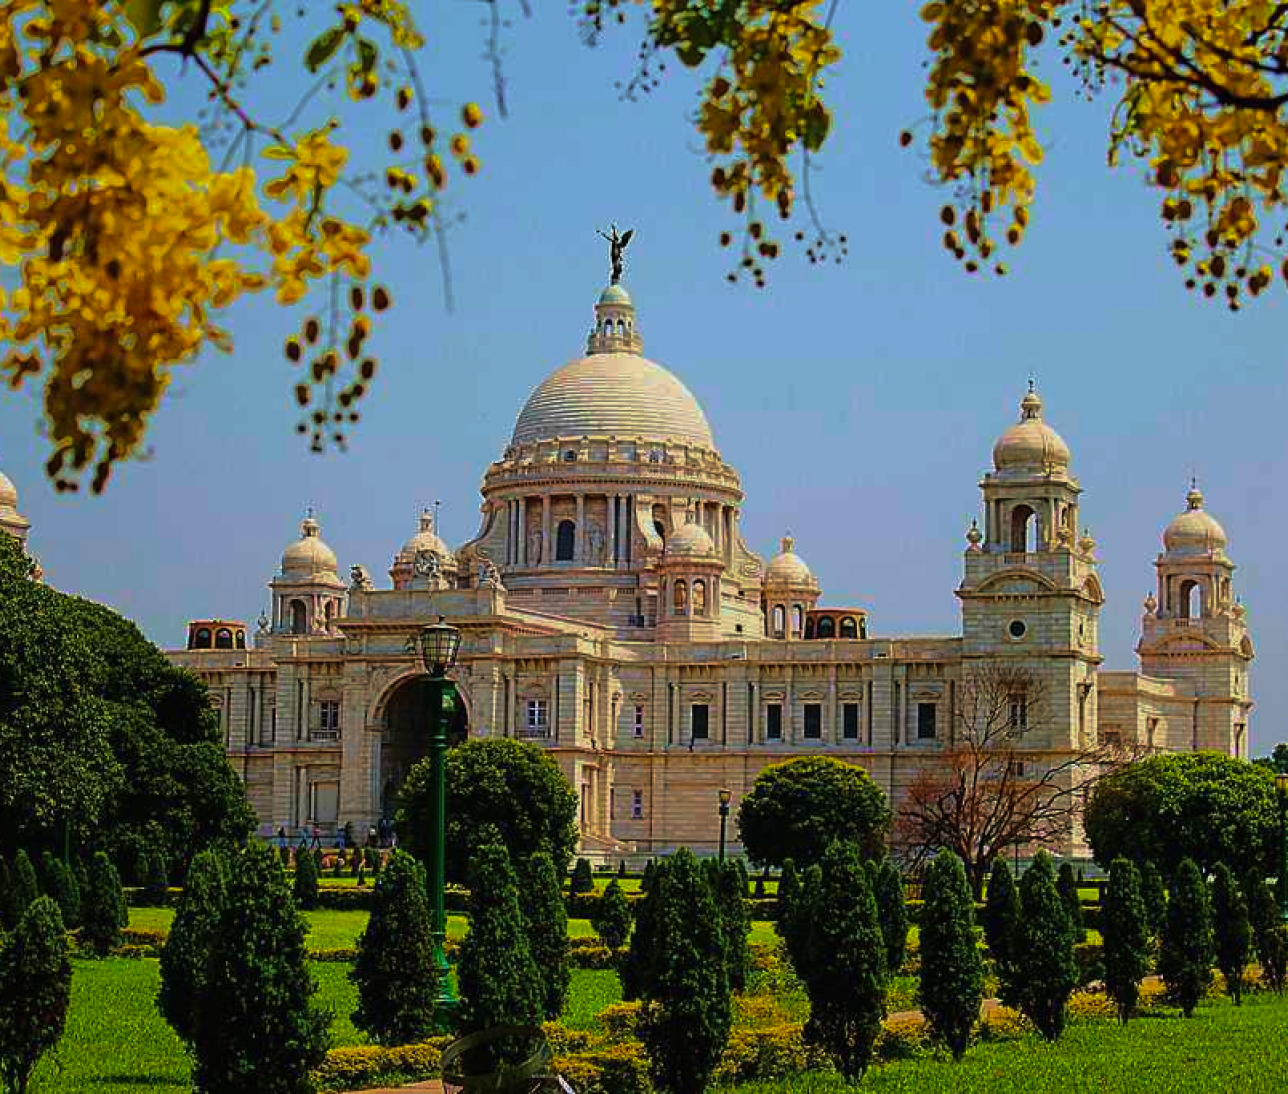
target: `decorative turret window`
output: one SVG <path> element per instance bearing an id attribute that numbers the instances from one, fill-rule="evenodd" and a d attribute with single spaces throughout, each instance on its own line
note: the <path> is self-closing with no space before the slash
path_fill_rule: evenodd
<path id="1" fill-rule="evenodd" d="M 836 624 L 834 619 L 828 615 L 819 619 L 817 624 L 816 635 L 818 639 L 831 639 L 835 637 L 836 631 Z"/>
<path id="2" fill-rule="evenodd" d="M 231 630 L 227 628 L 221 628 L 216 632 L 215 639 L 215 648 L 226 650 L 233 648 L 233 638 Z"/>
<path id="3" fill-rule="evenodd" d="M 564 520 L 559 522 L 556 533 L 556 544 L 555 561 L 573 561 L 575 554 L 576 526 L 572 520 Z"/>
<path id="4" fill-rule="evenodd" d="M 840 623 L 839 637 L 843 639 L 855 639 L 859 636 L 856 622 L 853 617 L 843 617 Z"/>
<path id="5" fill-rule="evenodd" d="M 289 605 L 290 623 L 290 629 L 291 633 L 299 635 L 307 633 L 308 627 L 308 617 L 307 608 L 304 602 L 300 600 L 292 600 Z"/>
<path id="6" fill-rule="evenodd" d="M 693 614 L 701 616 L 707 614 L 707 600 L 706 583 L 703 579 L 698 579 L 693 582 Z"/>

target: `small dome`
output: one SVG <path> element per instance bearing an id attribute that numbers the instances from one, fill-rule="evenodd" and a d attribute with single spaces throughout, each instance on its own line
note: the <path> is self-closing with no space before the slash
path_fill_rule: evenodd
<path id="1" fill-rule="evenodd" d="M 781 539 L 781 551 L 768 565 L 765 572 L 764 585 L 768 587 L 818 587 L 814 576 L 805 562 L 794 551 L 794 539 L 789 535 Z"/>
<path id="2" fill-rule="evenodd" d="M 1224 529 L 1203 507 L 1203 496 L 1194 483 L 1187 495 L 1187 509 L 1172 520 L 1163 532 L 1164 549 L 1169 552 L 1204 552 L 1223 549 L 1229 543 Z"/>
<path id="3" fill-rule="evenodd" d="M 442 539 L 435 533 L 433 512 L 426 507 L 419 518 L 419 531 L 405 543 L 398 553 L 399 560 L 413 561 L 418 552 L 426 551 L 434 553 L 444 558 L 450 557 L 451 552 Z"/>
<path id="4" fill-rule="evenodd" d="M 319 525 L 310 512 L 301 525 L 301 538 L 287 547 L 283 554 L 281 566 L 282 574 L 287 577 L 306 578 L 321 574 L 337 577 L 337 560 L 334 553 L 319 536 Z"/>
<path id="5" fill-rule="evenodd" d="M 1030 383 L 1030 389 L 1021 404 L 1021 419 L 1001 436 L 993 447 L 994 466 L 997 471 L 1020 470 L 1043 473 L 1056 469 L 1067 469 L 1071 458 L 1069 448 L 1059 434 L 1042 420 L 1042 401 Z"/>
<path id="6" fill-rule="evenodd" d="M 598 302 L 602 305 L 614 304 L 618 305 L 633 306 L 633 301 L 628 291 L 620 283 L 613 283 L 606 287 L 601 294 Z"/>
<path id="7" fill-rule="evenodd" d="M 13 483 L 0 471 L 0 510 L 11 509 L 16 510 L 18 503 L 18 495 Z"/>
<path id="8" fill-rule="evenodd" d="M 714 544 L 709 534 L 699 524 L 690 522 L 686 524 L 666 542 L 665 557 L 671 558 L 680 556 L 693 557 L 709 557 L 715 554 Z"/>

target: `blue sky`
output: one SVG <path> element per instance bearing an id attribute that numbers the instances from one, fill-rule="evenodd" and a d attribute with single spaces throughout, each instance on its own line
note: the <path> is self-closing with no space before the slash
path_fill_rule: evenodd
<path id="1" fill-rule="evenodd" d="M 381 578 L 424 504 L 441 499 L 443 535 L 459 544 L 477 530 L 480 476 L 503 449 L 522 402 L 547 373 L 580 352 L 608 263 L 595 229 L 612 222 L 637 228 L 625 279 L 638 305 L 647 354 L 675 371 L 703 403 L 722 453 L 744 479 L 744 535 L 765 555 L 789 529 L 831 602 L 868 606 L 876 635 L 957 633 L 961 554 L 994 438 L 1013 421 L 1030 372 L 1046 401 L 1046 416 L 1070 444 L 1106 591 L 1101 641 L 1107 667 L 1134 668 L 1142 597 L 1152 588 L 1161 529 L 1182 507 L 1191 472 L 1226 530 L 1259 656 L 1252 669 L 1254 752 L 1282 738 L 1288 703 L 1282 606 L 1288 600 L 1281 484 L 1288 469 L 1285 435 L 1284 290 L 1280 285 L 1238 316 L 1186 294 L 1166 253 L 1155 200 L 1135 166 L 1112 172 L 1104 165 L 1108 102 L 1075 101 L 1064 81 L 1038 123 L 1049 144 L 1031 229 L 1006 278 L 967 276 L 942 249 L 936 212 L 945 195 L 927 183 L 921 154 L 898 148 L 898 131 L 923 119 L 924 33 L 911 4 L 864 5 L 863 17 L 839 15 L 844 64 L 827 91 L 837 119 L 814 185 L 826 221 L 850 237 L 844 264 L 816 268 L 791 251 L 772 266 L 768 290 L 725 284 L 728 256 L 715 242 L 729 218 L 712 196 L 696 138 L 687 123 L 698 85 L 678 69 L 641 102 L 622 102 L 613 85 L 631 74 L 638 34 L 620 27 L 596 50 L 584 48 L 564 5 L 547 4 L 506 31 L 509 120 L 492 107 L 476 6 L 435 3 L 429 78 L 444 107 L 478 97 L 489 116 L 475 140 L 483 173 L 451 181 L 456 310 L 446 311 L 435 251 L 397 240 L 375 252 L 396 304 L 377 330 L 381 369 L 349 453 L 314 457 L 293 431 L 292 375 L 279 350 L 296 317 L 256 300 L 230 314 L 237 350 L 182 371 L 151 431 L 152 459 L 120 468 L 104 498 L 56 496 L 44 480 L 35 393 L 0 398 L 0 467 L 15 481 L 51 582 L 124 611 L 163 647 L 182 643 L 186 619 L 218 615 L 253 621 L 268 601 L 267 585 L 309 502 L 344 567 L 360 561 Z"/>

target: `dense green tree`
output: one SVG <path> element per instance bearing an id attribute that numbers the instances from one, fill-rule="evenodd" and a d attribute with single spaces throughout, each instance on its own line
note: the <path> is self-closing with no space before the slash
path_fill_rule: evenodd
<path id="1" fill-rule="evenodd" d="M 542 850 L 551 854 L 561 878 L 565 875 L 577 841 L 577 796 L 554 758 L 538 745 L 509 738 L 481 738 L 468 740 L 449 751 L 447 762 L 447 880 L 464 883 L 476 850 L 497 838 L 517 860 Z M 397 819 L 399 844 L 424 861 L 431 795 L 429 759 L 414 766 L 402 788 Z"/>
<path id="2" fill-rule="evenodd" d="M 150 849 L 145 859 L 146 866 L 143 881 L 146 899 L 154 906 L 160 907 L 167 905 L 169 881 L 165 855 L 160 847 Z"/>
<path id="3" fill-rule="evenodd" d="M 161 980 L 157 998 L 158 1009 L 180 1038 L 190 1045 L 194 1041 L 200 1018 L 209 958 L 210 940 L 220 921 L 226 900 L 227 866 L 225 854 L 208 848 L 195 856 L 190 866 L 174 919 L 160 955 Z"/>
<path id="4" fill-rule="evenodd" d="M 57 1044 L 63 1033 L 71 994 L 72 970 L 64 924 L 55 901 L 42 896 L 26 908 L 11 938 L 0 952 L 0 1087 L 26 1094 L 30 1075 L 42 1055 Z"/>
<path id="5" fill-rule="evenodd" d="M 881 864 L 876 876 L 873 888 L 885 950 L 885 966 L 889 977 L 897 975 L 905 960 L 909 925 L 902 876 L 893 859 L 887 857 Z"/>
<path id="6" fill-rule="evenodd" d="M 726 973 L 722 918 L 706 875 L 688 848 L 682 848 L 655 872 L 654 885 L 646 898 L 655 953 L 639 992 L 645 1003 L 640 1022 L 640 1035 L 649 1057 L 654 1080 L 661 1089 L 672 1094 L 702 1094 L 727 1044 L 732 1018 L 731 994 Z"/>
<path id="7" fill-rule="evenodd" d="M 297 855 L 293 881 L 293 896 L 298 909 L 309 910 L 315 908 L 318 900 L 319 880 L 316 857 L 310 853 Z"/>
<path id="8" fill-rule="evenodd" d="M 132 624 L 108 609 L 29 580 L 30 562 L 9 536 L 0 536 L 0 853 L 60 845 L 65 826 L 74 846 L 108 850 L 119 863 L 131 860 L 141 846 L 160 844 L 170 861 L 180 861 L 213 841 L 243 839 L 254 821 L 240 780 L 229 765 L 206 688 L 191 673 L 173 666 Z"/>
<path id="9" fill-rule="evenodd" d="M 1169 893 L 1167 917 L 1161 940 L 1158 968 L 1171 997 L 1181 1008 L 1184 1015 L 1189 1018 L 1210 983 L 1213 958 L 1211 906 L 1207 887 L 1195 862 L 1184 858 L 1176 870 Z"/>
<path id="10" fill-rule="evenodd" d="M 1135 1011 L 1141 982 L 1148 971 L 1149 953 L 1149 935 L 1145 904 L 1142 896 L 1139 874 L 1133 862 L 1120 857 L 1111 864 L 1108 884 L 1104 891 L 1101 916 L 1101 930 L 1103 941 L 1104 980 L 1106 992 L 1115 1004 L 1120 1022 L 1125 1024 Z"/>
<path id="11" fill-rule="evenodd" d="M 1256 765 L 1265 767 L 1275 773 L 1281 773 L 1288 772 L 1288 743 L 1280 742 L 1274 746 L 1270 755 L 1255 758 L 1252 762 Z"/>
<path id="12" fill-rule="evenodd" d="M 433 943 L 424 869 L 405 853 L 396 851 L 374 886 L 371 913 L 366 927 L 358 939 L 356 959 L 348 978 L 358 987 L 358 1006 L 352 1016 L 352 1022 L 378 1044 L 399 1045 L 422 1041 L 434 1031 L 438 974 L 434 962 Z"/>
<path id="13" fill-rule="evenodd" d="M 1167 891 L 1161 874 L 1152 860 L 1146 860 L 1140 868 L 1141 892 L 1145 907 L 1147 926 L 1152 937 L 1160 938 L 1166 921 L 1167 909 Z"/>
<path id="14" fill-rule="evenodd" d="M 1073 934 L 1065 904 L 1056 888 L 1056 876 L 1050 855 L 1040 850 L 1021 879 L 1019 887 L 1021 918 L 1003 974 L 1003 1001 L 1021 1011 L 1044 1037 L 1051 1041 L 1058 1039 L 1064 1028 L 1068 998 L 1077 984 L 1077 966 L 1075 960 Z"/>
<path id="15" fill-rule="evenodd" d="M 1240 876 L 1256 866 L 1268 873 L 1275 867 L 1279 835 L 1273 773 L 1269 769 L 1218 752 L 1187 752 L 1152 755 L 1098 781 L 1085 811 L 1085 830 L 1098 862 L 1105 865 L 1121 855 L 1139 863 L 1153 861 L 1166 878 L 1172 878 L 1182 859 L 1191 858 L 1203 873 L 1223 861 Z"/>
<path id="16" fill-rule="evenodd" d="M 571 976 L 568 961 L 567 913 L 562 890 L 562 880 L 549 853 L 542 850 L 529 857 L 517 871 L 523 897 L 520 905 L 527 925 L 527 935 L 533 958 L 541 976 L 543 1013 L 547 1020 L 555 1020 L 562 1014 L 569 989 Z"/>
<path id="17" fill-rule="evenodd" d="M 304 944 L 306 927 L 293 902 L 279 857 L 267 846 L 253 844 L 228 856 L 225 898 L 209 936 L 206 970 L 200 982 L 197 1003 L 200 1020 L 194 1023 L 190 1045 L 195 1060 L 194 1085 L 208 1094 L 234 1094 L 248 1090 L 293 1094 L 313 1089 L 308 1072 L 322 1061 L 328 1046 L 330 1014 L 313 999 L 317 989 L 308 971 Z"/>
<path id="18" fill-rule="evenodd" d="M 34 866 L 25 849 L 20 849 L 15 856 L 12 877 L 13 894 L 12 899 L 14 921 L 15 925 L 28 906 L 40 896 L 40 888 Z"/>
<path id="19" fill-rule="evenodd" d="M 1005 859 L 999 858 L 994 860 L 987 887 L 985 904 L 981 914 L 984 937 L 991 956 L 1001 976 L 1004 968 L 1008 967 L 1013 947 L 1011 943 L 1017 934 L 1021 917 L 1020 898 L 1013 874 Z"/>
<path id="20" fill-rule="evenodd" d="M 791 856 L 799 868 L 819 861 L 832 840 L 854 841 L 865 858 L 881 855 L 892 818 L 885 795 L 862 767 L 824 756 L 810 756 L 769 765 L 760 771 L 749 793 L 741 799 L 737 816 L 738 833 L 749 858 L 758 865 L 780 865 Z"/>
<path id="21" fill-rule="evenodd" d="M 1225 979 L 1227 992 L 1238 1006 L 1241 1002 L 1246 969 L 1252 945 L 1252 935 L 1247 902 L 1228 867 L 1221 863 L 1214 868 L 1211 894 L 1215 960 Z"/>
<path id="22" fill-rule="evenodd" d="M 802 876 L 797 875 L 790 860 L 786 861 L 779 892 L 779 917 L 776 925 L 790 961 L 798 976 L 804 978 L 811 959 L 810 934 L 813 920 L 816 910 L 814 905 L 821 880 L 820 863 L 811 865 Z M 788 895 L 784 899 L 784 889 Z"/>
<path id="23" fill-rule="evenodd" d="M 118 872 L 106 853 L 100 851 L 94 855 L 89 868 L 89 885 L 81 900 L 81 942 L 101 956 L 120 944 L 122 933 L 128 922 L 128 913 Z"/>
<path id="24" fill-rule="evenodd" d="M 0 853 L 0 933 L 6 933 L 13 930 L 21 916 L 21 912 L 18 908 L 16 891 L 9 866 L 4 856 Z"/>
<path id="25" fill-rule="evenodd" d="M 1288 931 L 1281 920 L 1280 911 L 1273 894 L 1258 870 L 1250 874 L 1245 881 L 1244 891 L 1247 902 L 1255 949 L 1265 983 L 1278 993 L 1282 993 L 1288 968 Z"/>
<path id="26" fill-rule="evenodd" d="M 646 863 L 642 872 L 640 892 L 647 892 L 651 886 L 655 870 L 655 861 L 650 858 Z"/>
<path id="27" fill-rule="evenodd" d="M 634 907 L 634 926 L 629 938 L 629 948 L 619 961 L 618 970 L 622 985 L 624 999 L 629 1000 L 639 999 L 656 961 L 660 956 L 655 936 L 655 914 L 658 904 L 656 897 L 656 882 L 666 866 L 665 861 L 655 864 L 650 860 L 650 886 L 642 892 Z"/>
<path id="28" fill-rule="evenodd" d="M 1082 906 L 1076 873 L 1071 863 L 1065 862 L 1060 865 L 1057 875 L 1057 888 L 1068 914 L 1075 943 L 1086 942 L 1086 929 L 1084 924 Z"/>
<path id="29" fill-rule="evenodd" d="M 920 965 L 919 998 L 932 1038 L 947 1047 L 955 1059 L 961 1058 L 969 1044 L 984 996 L 984 968 L 975 937 L 973 895 L 961 859 L 951 851 L 938 852 L 928 867 L 923 887 L 923 907 L 920 926 Z"/>
<path id="30" fill-rule="evenodd" d="M 79 926 L 81 918 L 81 896 L 75 875 L 70 866 L 58 858 L 46 853 L 47 857 L 45 891 L 58 905 L 63 923 L 69 929 Z"/>
<path id="31" fill-rule="evenodd" d="M 587 859 L 579 857 L 576 861 L 570 880 L 570 892 L 574 894 L 580 894 L 593 893 L 595 886 L 590 864 Z"/>
<path id="32" fill-rule="evenodd" d="M 727 859 L 722 863 L 717 859 L 706 859 L 702 864 L 717 902 L 725 945 L 726 970 L 732 991 L 743 991 L 750 968 L 750 953 L 748 945 L 748 934 L 751 924 L 746 898 L 748 878 L 740 860 Z"/>
<path id="33" fill-rule="evenodd" d="M 813 912 L 807 933 L 805 971 L 800 974 L 810 1001 L 810 1013 L 804 1029 L 805 1040 L 822 1048 L 842 1074 L 852 1081 L 862 1076 L 868 1066 L 884 1013 L 885 973 L 885 944 L 878 919 L 877 910 L 858 846 L 849 840 L 837 840 L 827 849 L 820 864 L 817 889 L 809 896 Z"/>
<path id="34" fill-rule="evenodd" d="M 470 928 L 461 948 L 457 971 L 462 1002 L 457 1016 L 462 1034 L 502 1025 L 540 1025 L 544 1015 L 544 981 L 534 961 L 520 905 L 515 874 L 505 847 L 494 843 L 477 848 L 470 872 Z"/>
<path id="35" fill-rule="evenodd" d="M 633 917 L 629 903 L 619 883 L 614 879 L 609 884 L 592 911 L 591 924 L 605 946 L 614 951 L 621 949 L 625 944 L 630 934 Z"/>

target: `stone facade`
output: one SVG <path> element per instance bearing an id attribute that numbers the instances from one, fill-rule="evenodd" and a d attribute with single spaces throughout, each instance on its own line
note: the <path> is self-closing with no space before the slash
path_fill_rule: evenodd
<path id="1" fill-rule="evenodd" d="M 766 764 L 817 752 L 864 766 L 895 799 L 948 745 L 958 684 L 973 666 L 1002 660 L 1024 665 L 1043 683 L 1048 710 L 1032 741 L 1034 763 L 1050 762 L 1106 739 L 1164 749 L 1211 748 L 1243 757 L 1248 748 L 1250 642 L 1242 606 L 1233 599 L 1225 536 L 1193 490 L 1188 509 L 1169 526 L 1157 564 L 1160 593 L 1146 602 L 1138 671 L 1103 672 L 1097 637 L 1103 598 L 1093 540 L 1079 527 L 1081 487 L 1072 474 L 1069 448 L 1045 421 L 1037 393 L 1025 395 L 1019 420 L 998 441 L 982 483 L 983 525 L 968 530 L 961 585 L 962 634 L 950 637 L 870 637 L 866 611 L 822 605 L 820 585 L 787 537 L 768 565 L 745 543 L 739 529 L 743 496 L 737 472 L 721 458 L 698 402 L 671 373 L 645 358 L 635 308 L 620 284 L 601 295 L 585 355 L 558 370 L 536 389 L 518 419 L 511 443 L 484 476 L 481 529 L 455 551 L 438 538 L 431 513 L 394 558 L 388 588 L 377 588 L 362 565 L 344 581 L 311 513 L 271 582 L 272 605 L 249 649 L 175 651 L 172 658 L 204 677 L 220 710 L 227 748 L 266 831 L 353 823 L 360 832 L 393 810 L 398 785 L 425 746 L 424 705 L 408 638 L 439 615 L 464 631 L 456 681 L 464 732 L 536 741 L 555 757 L 579 795 L 583 854 L 639 860 L 684 844 L 710 852 L 718 840 L 717 789 L 731 788 L 735 804 Z"/>

